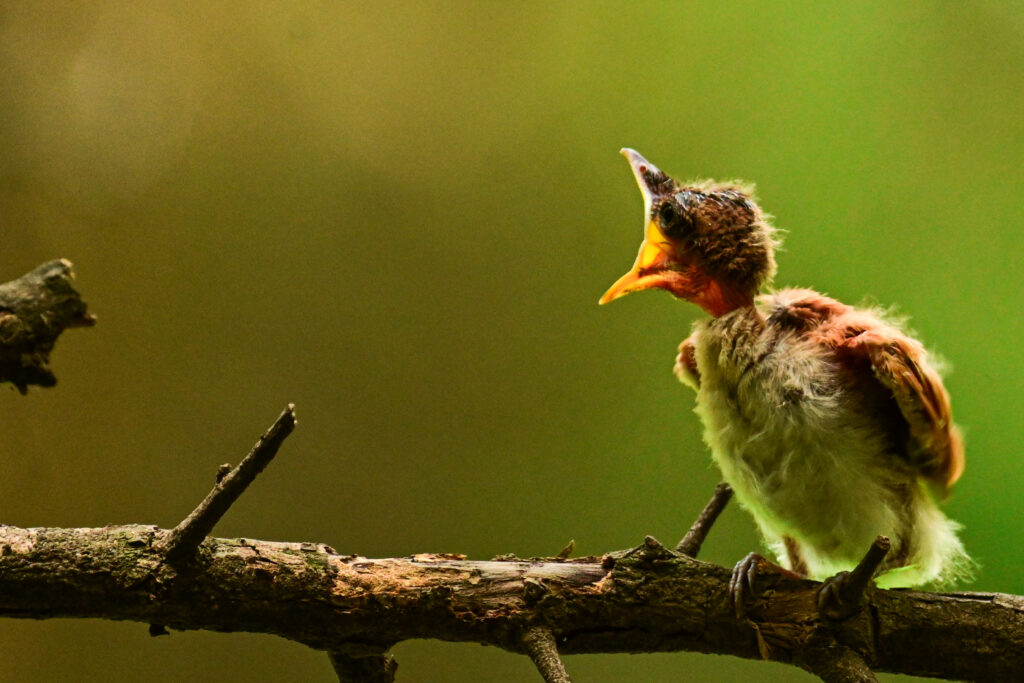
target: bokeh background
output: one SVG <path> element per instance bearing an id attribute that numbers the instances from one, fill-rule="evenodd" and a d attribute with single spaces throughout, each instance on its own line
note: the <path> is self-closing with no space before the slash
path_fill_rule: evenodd
<path id="1" fill-rule="evenodd" d="M 72 259 L 98 327 L 66 333 L 54 353 L 57 389 L 1 392 L 0 520 L 23 526 L 84 526 L 134 522 L 173 525 L 206 493 L 219 463 L 238 460 L 287 402 L 296 402 L 301 425 L 275 462 L 217 527 L 217 535 L 329 543 L 343 552 L 386 557 L 425 551 L 550 556 L 572 538 L 583 555 L 636 545 L 647 534 L 675 542 L 717 483 L 687 391 L 670 374 L 676 346 L 700 312 L 661 293 L 638 295 L 599 309 L 596 299 L 632 262 L 642 229 L 641 200 L 619 147 L 632 146 L 680 177 L 739 177 L 757 182 L 764 205 L 788 231 L 777 283 L 818 288 L 844 300 L 897 304 L 924 340 L 953 363 L 949 386 L 969 443 L 967 472 L 946 509 L 965 525 L 964 542 L 984 567 L 973 588 L 1024 593 L 1020 566 L 1023 531 L 1020 323 L 1024 100 L 1024 9 L 1005 2 L 727 3 L 385 3 L 333 2 L 112 3 L 87 1 L 6 3 L 0 9 L 0 278 L 8 280 L 55 256 Z M 242 681 L 333 680 L 326 656 L 272 637 L 190 632 L 152 640 L 143 625 L 85 621 L 27 622 L 0 620 L 0 680 Z M 567 665 L 578 681 L 812 680 L 788 667 L 709 655 L 570 656 Z M 539 681 L 527 658 L 475 645 L 421 641 L 398 645 L 399 681 Z M 728 565 L 759 544 L 749 517 L 734 507 L 726 512 L 704 550 L 704 558 Z"/>

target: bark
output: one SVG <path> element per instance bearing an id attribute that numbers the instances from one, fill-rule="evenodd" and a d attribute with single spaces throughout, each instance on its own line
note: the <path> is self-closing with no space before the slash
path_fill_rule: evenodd
<path id="1" fill-rule="evenodd" d="M 158 548 L 169 532 L 149 526 L 130 525 L 95 529 L 28 529 L 0 526 L 0 616 L 29 618 L 88 617 L 156 623 L 180 630 L 246 631 L 273 634 L 348 657 L 376 656 L 403 639 L 426 638 L 484 643 L 529 655 L 523 636 L 542 623 L 555 635 L 560 653 L 697 651 L 790 662 L 824 674 L 823 660 L 838 659 L 837 667 L 854 667 L 862 660 L 871 670 L 956 679 L 1008 680 L 1024 672 L 1024 597 L 987 593 L 939 594 L 868 589 L 865 609 L 841 623 L 822 619 L 816 607 L 817 583 L 766 576 L 766 596 L 751 607 L 748 621 L 736 620 L 728 594 L 729 570 L 680 555 L 649 541 L 635 550 L 613 556 L 560 561 L 532 560 L 471 561 L 455 556 L 425 554 L 404 558 L 376 559 L 340 554 L 323 544 L 270 542 L 241 539 L 206 539 L 191 567 L 183 571 L 168 566 Z M 831 680 L 871 680 L 866 678 L 827 678 Z"/>

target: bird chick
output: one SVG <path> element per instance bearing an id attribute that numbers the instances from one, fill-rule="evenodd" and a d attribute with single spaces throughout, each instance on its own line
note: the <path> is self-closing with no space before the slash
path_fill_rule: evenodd
<path id="1" fill-rule="evenodd" d="M 953 423 L 949 397 L 923 346 L 878 311 L 852 307 L 808 289 L 785 289 L 758 296 L 775 274 L 776 233 L 746 186 L 730 183 L 679 184 L 632 149 L 624 149 L 645 201 L 645 234 L 634 266 L 599 301 L 603 304 L 635 291 L 658 288 L 698 305 L 712 316 L 695 323 L 692 334 L 681 344 L 674 369 L 679 379 L 696 390 L 696 406 L 713 459 L 785 569 L 818 581 L 853 568 L 878 534 L 889 536 L 893 547 L 876 580 L 883 588 L 952 582 L 970 571 L 971 564 L 956 533 L 960 526 L 940 512 L 935 497 L 944 498 L 964 469 L 964 451 L 959 431 Z"/>

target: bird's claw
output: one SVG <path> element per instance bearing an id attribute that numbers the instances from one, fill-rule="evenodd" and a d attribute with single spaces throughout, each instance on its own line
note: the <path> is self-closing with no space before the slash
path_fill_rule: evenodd
<path id="1" fill-rule="evenodd" d="M 773 585 L 780 579 L 795 581 L 801 581 L 806 577 L 771 561 L 756 552 L 751 552 L 734 566 L 729 586 L 729 591 L 737 618 L 742 619 L 746 616 L 747 604 L 757 592 L 757 577 L 766 570 L 774 576 Z"/>
<path id="2" fill-rule="evenodd" d="M 859 593 L 852 599 L 847 595 L 851 572 L 843 571 L 825 580 L 817 591 L 816 600 L 818 610 L 821 615 L 834 620 L 842 620 L 856 613 L 860 608 Z"/>
<path id="3" fill-rule="evenodd" d="M 755 552 L 751 552 L 734 566 L 729 585 L 729 592 L 737 619 L 743 619 L 746 614 L 746 603 L 756 592 L 756 580 L 759 563 L 767 562 L 764 557 Z"/>

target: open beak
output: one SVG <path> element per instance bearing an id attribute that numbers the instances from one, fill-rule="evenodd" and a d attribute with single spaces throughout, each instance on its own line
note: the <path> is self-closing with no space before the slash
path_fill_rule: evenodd
<path id="1" fill-rule="evenodd" d="M 635 291 L 666 286 L 673 249 L 668 240 L 651 217 L 651 207 L 659 185 L 668 177 L 636 151 L 625 147 L 621 152 L 629 162 L 644 200 L 645 229 L 644 236 L 637 258 L 631 270 L 617 280 L 598 302 L 602 305 Z"/>

